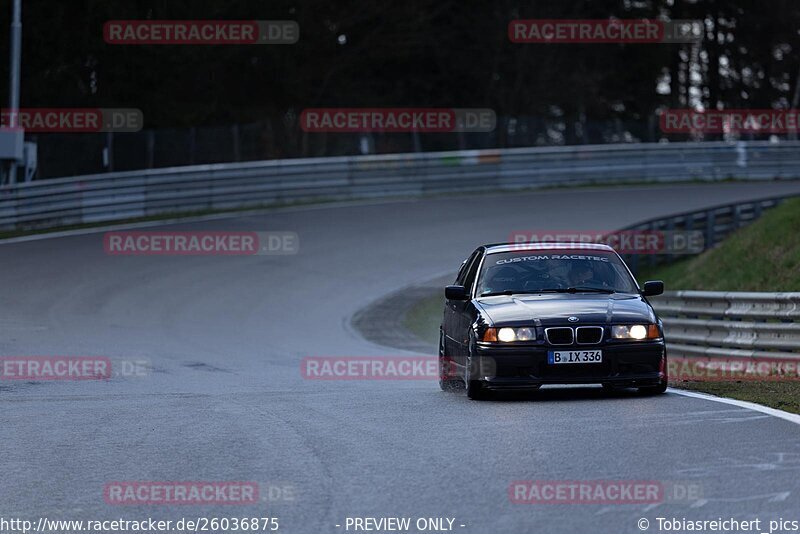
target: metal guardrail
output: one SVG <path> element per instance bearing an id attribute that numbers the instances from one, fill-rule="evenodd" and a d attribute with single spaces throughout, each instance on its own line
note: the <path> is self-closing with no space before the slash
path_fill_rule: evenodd
<path id="1" fill-rule="evenodd" d="M 741 202 L 716 206 L 700 210 L 647 220 L 625 228 L 620 231 L 702 231 L 703 235 L 702 249 L 706 250 L 713 247 L 735 231 L 753 222 L 761 216 L 764 211 L 779 205 L 790 196 L 781 196 Z M 622 254 L 632 271 L 637 272 L 642 265 L 655 265 L 676 260 L 679 256 L 672 254 Z"/>
<path id="2" fill-rule="evenodd" d="M 279 160 L 250 163 L 203 165 L 44 180 L 0 188 L 0 229 L 48 227 L 109 221 L 157 215 L 242 208 L 271 204 L 493 190 L 504 190 L 603 183 L 673 182 L 699 180 L 800 178 L 800 142 L 775 142 L 635 144 L 555 147 Z"/>
<path id="3" fill-rule="evenodd" d="M 665 335 L 671 357 L 691 357 L 767 359 L 800 359 L 800 293 L 767 293 L 688 291 L 671 291 L 650 301 L 664 322 Z"/>

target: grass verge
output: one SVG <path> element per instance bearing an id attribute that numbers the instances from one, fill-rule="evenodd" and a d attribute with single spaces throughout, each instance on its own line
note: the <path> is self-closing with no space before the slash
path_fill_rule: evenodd
<path id="1" fill-rule="evenodd" d="M 443 291 L 436 294 L 418 301 L 409 309 L 404 318 L 403 323 L 404 328 L 422 341 L 430 344 L 435 347 L 438 345 L 439 326 L 443 315 L 444 303 Z"/>

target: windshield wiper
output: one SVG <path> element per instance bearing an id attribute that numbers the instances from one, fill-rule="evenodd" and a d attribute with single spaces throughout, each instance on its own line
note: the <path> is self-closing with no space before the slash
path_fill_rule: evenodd
<path id="1" fill-rule="evenodd" d="M 560 288 L 553 288 L 540 290 L 540 292 L 572 293 L 583 292 L 593 292 L 597 293 L 612 294 L 617 292 L 611 289 L 581 286 L 576 287 Z"/>

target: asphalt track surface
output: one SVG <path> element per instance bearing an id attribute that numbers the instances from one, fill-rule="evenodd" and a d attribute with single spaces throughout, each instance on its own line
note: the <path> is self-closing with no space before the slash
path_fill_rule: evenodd
<path id="1" fill-rule="evenodd" d="M 279 516 L 281 533 L 343 533 L 346 517 L 449 517 L 458 532 L 639 532 L 637 520 L 648 517 L 655 532 L 655 517 L 800 519 L 800 425 L 746 409 L 671 393 L 651 398 L 624 393 L 610 397 L 593 388 L 543 391 L 536 395 L 476 403 L 459 394 L 443 393 L 430 381 L 312 381 L 301 379 L 300 360 L 306 356 L 385 356 L 401 352 L 364 341 L 348 324 L 353 313 L 386 294 L 455 269 L 476 244 L 505 240 L 511 231 L 525 229 L 614 229 L 646 218 L 738 200 L 800 192 L 800 182 L 558 190 L 499 196 L 480 195 L 360 205 L 309 207 L 169 226 L 181 230 L 291 230 L 300 235 L 300 253 L 294 256 L 208 257 L 109 257 L 103 252 L 102 233 L 0 245 L 0 355 L 89 355 L 151 362 L 150 374 L 99 381 L 0 382 L 0 474 L 0 517 L 69 519 Z M 524 480 L 639 480 L 692 483 L 703 496 L 655 505 L 522 505 L 509 502 L 509 483 Z M 113 481 L 188 481 L 242 480 L 292 489 L 292 497 L 250 505 L 114 506 L 103 501 L 103 485 Z"/>

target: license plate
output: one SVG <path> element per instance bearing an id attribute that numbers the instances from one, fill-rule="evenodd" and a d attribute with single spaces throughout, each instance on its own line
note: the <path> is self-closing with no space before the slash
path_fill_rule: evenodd
<path id="1" fill-rule="evenodd" d="M 596 363 L 602 363 L 602 350 L 582 350 L 580 351 L 548 351 L 548 364 L 573 364 Z"/>

